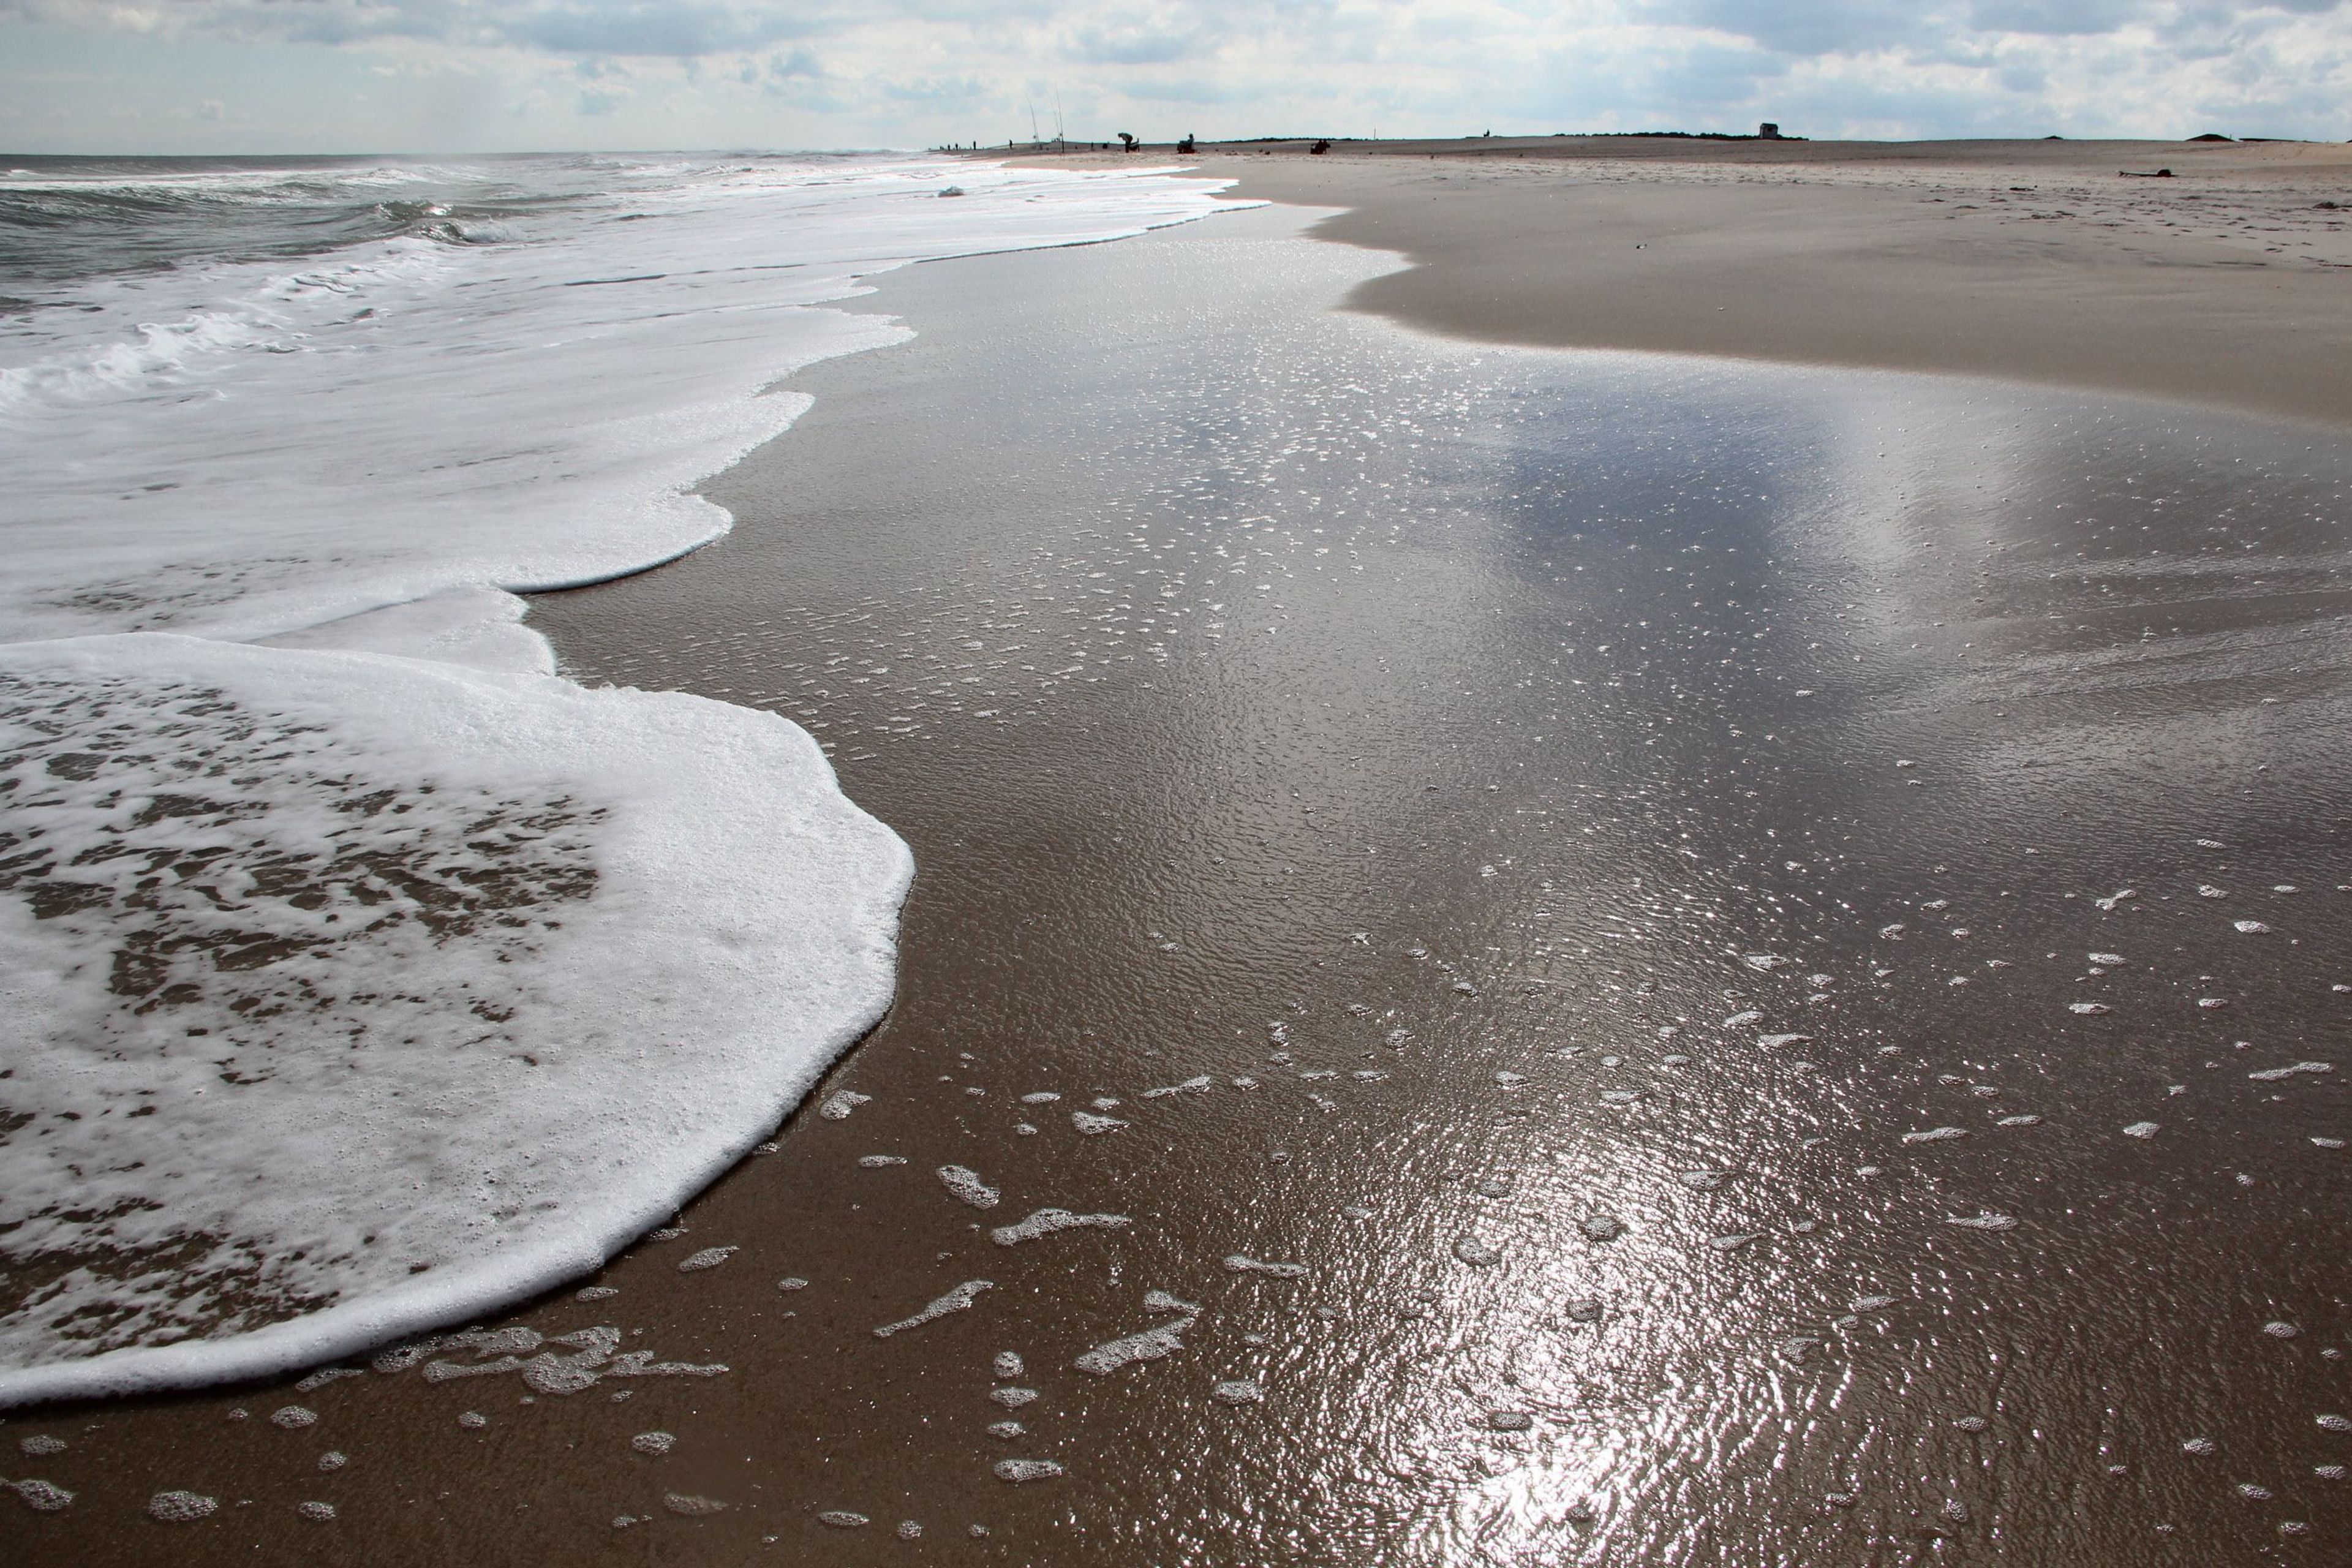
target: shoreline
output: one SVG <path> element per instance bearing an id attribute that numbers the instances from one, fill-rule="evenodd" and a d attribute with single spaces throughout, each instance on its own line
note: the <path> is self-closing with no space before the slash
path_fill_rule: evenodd
<path id="1" fill-rule="evenodd" d="M 1312 228 L 1316 238 L 1403 254 L 1411 266 L 1354 289 L 1348 307 L 1452 338 L 1523 346 L 1614 350 L 1977 377 L 2171 401 L 2352 429 L 2352 147 L 2330 143 L 2074 142 L 1858 143 L 1595 137 L 1338 145 L 1319 157 L 1301 144 L 1204 146 L 1189 167 L 1237 181 L 1229 196 L 1345 209 Z M 1017 157 L 1042 166 L 1118 166 L 1118 153 Z M 2124 178 L 2164 167 L 2171 178 Z"/>
<path id="2" fill-rule="evenodd" d="M 161 1552 L 142 1493 L 194 1487 L 231 1505 L 169 1535 L 175 1562 L 308 1561 L 330 1527 L 390 1563 L 645 1553 L 680 1563 L 891 1562 L 945 1548 L 978 1563 L 1455 1562 L 1509 1550 L 1579 1563 L 1668 1557 L 1699 1539 L 1738 1561 L 1903 1554 L 1932 1532 L 2099 1565 L 2147 1563 L 2150 1521 L 2179 1521 L 2204 1559 L 2275 1542 L 2280 1513 L 2345 1538 L 2311 1409 L 2337 1409 L 2342 1262 L 2304 1221 L 2336 1200 L 2339 1074 L 2239 1083 L 2180 1023 L 2182 970 L 2230 1000 L 2264 1068 L 2325 1048 L 2300 1035 L 2347 947 L 2326 886 L 2352 878 L 2331 832 L 2343 689 L 2328 652 L 2262 640 L 2332 584 L 2285 443 L 2240 421 L 2189 428 L 2029 393 L 2008 416 L 1937 388 L 1716 364 L 1486 355 L 1330 310 L 1370 268 L 1273 211 L 1085 249 L 985 256 L 892 274 L 864 308 L 905 317 L 913 339 L 803 370 L 804 420 L 708 483 L 737 530 L 677 563 L 533 605 L 575 678 L 690 691 L 781 713 L 834 739 L 841 786 L 918 849 L 898 995 L 772 1140 L 600 1273 L 429 1352 L 359 1376 L 39 1411 L 72 1441 L 47 1467 L 83 1510 L 26 1519 L 26 1539 L 143 1562 Z M 2157 479 L 2175 570 L 2159 577 L 2084 521 L 2122 474 Z M 541 1387 L 498 1358 L 627 1343 L 668 1374 L 592 1391 Z M 2262 555 L 2208 563 L 2186 519 L 2221 493 Z M 2175 1452 L 2192 1429 L 2282 1499 L 2258 1510 Z M 2166 968 L 2077 978 L 2081 952 L 2115 946 Z M 2242 908 L 2305 945 L 2213 933 Z M 2212 572 L 2286 584 L 2208 605 Z M 1983 438 L 2021 504 L 1985 505 Z M 994 1235 L 1051 1212 L 1128 1222 Z M 2113 651 L 2159 687 L 2082 672 Z M 2142 888 L 2116 910 L 2060 889 Z M 2243 905 L 2200 901 L 2196 877 L 2229 882 Z M 2142 613 L 2193 634 L 2149 648 Z M 2002 559 L 1989 608 L 1972 547 Z M 2265 1337 L 2245 1296 L 2305 1336 Z M 2083 1387 L 2087 1356 L 2124 1392 Z"/>

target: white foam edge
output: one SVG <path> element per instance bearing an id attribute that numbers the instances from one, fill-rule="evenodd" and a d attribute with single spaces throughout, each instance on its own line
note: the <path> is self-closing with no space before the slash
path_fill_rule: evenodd
<path id="1" fill-rule="evenodd" d="M 879 1020 L 895 993 L 895 957 L 872 994 L 858 998 L 796 1061 L 778 1062 L 788 1052 L 764 1051 L 757 1059 L 780 1068 L 764 1089 L 772 1111 L 729 1134 L 706 1117 L 696 1124 L 708 1142 L 658 1181 L 636 1170 L 629 1185 L 487 1258 L 475 1259 L 291 1320 L 213 1340 L 122 1348 L 76 1361 L 0 1370 L 0 1408 L 269 1378 L 506 1310 L 593 1271 L 656 1226 L 751 1152 L 805 1097 L 825 1071 Z M 196 667 L 220 660 L 266 668 L 265 679 L 285 673 L 366 680 L 401 678 L 592 703 L 617 700 L 635 705 L 700 710 L 699 717 L 746 734 L 761 730 L 833 776 L 830 764 L 807 731 L 775 714 L 683 693 L 586 689 L 551 676 L 486 671 L 383 654 L 268 648 L 164 633 L 133 633 L 0 645 L 0 662 L 97 672 L 121 665 Z M 860 812 L 891 858 L 879 890 L 892 926 L 913 876 L 912 851 L 884 825 Z"/>

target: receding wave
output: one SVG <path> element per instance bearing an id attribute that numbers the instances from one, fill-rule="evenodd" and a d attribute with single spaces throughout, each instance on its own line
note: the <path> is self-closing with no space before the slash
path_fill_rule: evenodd
<path id="1" fill-rule="evenodd" d="M 40 169 L 0 182 L 0 232 L 47 282 L 0 339 L 0 830 L 15 847 L 0 878 L 0 1405 L 268 1373 L 494 1309 L 592 1267 L 667 1214 L 772 1127 L 889 1001 L 907 848 L 841 795 L 820 745 L 782 717 L 683 695 L 583 689 L 560 679 L 510 592 L 615 576 L 698 547 L 731 522 L 694 487 L 790 425 L 808 402 L 773 384 L 797 367 L 903 337 L 888 319 L 833 308 L 899 261 L 1110 238 L 1215 210 L 1212 184 L 1152 173 L 1080 175 L 898 158 L 519 161 L 395 179 L 380 168 Z"/>

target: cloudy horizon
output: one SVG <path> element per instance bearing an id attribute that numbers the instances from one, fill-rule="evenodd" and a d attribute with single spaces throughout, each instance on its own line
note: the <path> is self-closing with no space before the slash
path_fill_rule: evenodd
<path id="1" fill-rule="evenodd" d="M 1772 9 L 1733 0 L 1412 0 L 1376 6 L 1328 0 L 1216 1 L 1148 9 L 968 0 L 0 0 L 0 146 L 18 153 L 463 152 L 740 147 L 909 147 L 1066 132 L 1074 138 L 1430 135 L 1657 130 L 1748 130 L 1764 119 L 1815 139 L 2065 135 L 2178 138 L 2204 132 L 2336 141 L 2352 137 L 2352 0 L 1791 0 Z"/>

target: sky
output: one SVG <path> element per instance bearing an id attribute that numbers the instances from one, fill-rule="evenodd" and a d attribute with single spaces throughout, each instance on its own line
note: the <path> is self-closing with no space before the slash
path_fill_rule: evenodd
<path id="1" fill-rule="evenodd" d="M 1636 130 L 1749 130 L 1769 118 L 1792 134 L 1832 137 L 2256 135 L 2352 140 L 2352 0 L 1200 0 L 1194 4 L 1051 0 L 0 0 L 0 150 L 22 153 L 283 153 L 910 147 L 1067 132 L 1072 138 L 1431 135 Z"/>

